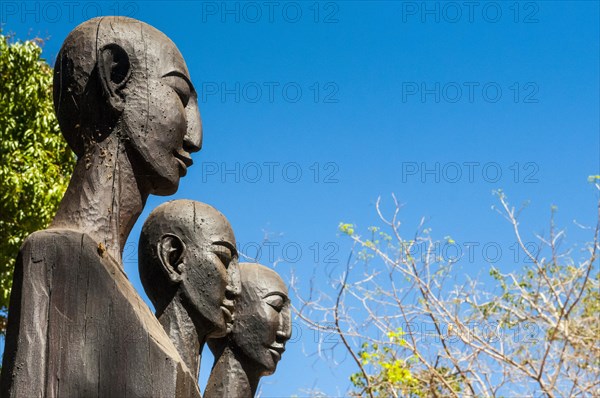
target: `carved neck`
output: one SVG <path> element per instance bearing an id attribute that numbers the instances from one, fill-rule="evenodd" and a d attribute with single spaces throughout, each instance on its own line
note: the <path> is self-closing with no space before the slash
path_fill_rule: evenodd
<path id="1" fill-rule="evenodd" d="M 116 134 L 112 134 L 107 139 L 91 148 L 85 156 L 78 160 L 71 180 L 50 228 L 65 228 L 78 230 L 89 235 L 99 243 L 103 244 L 108 251 L 118 262 L 122 264 L 121 256 L 128 236 L 143 208 L 149 193 L 142 192 L 136 181 L 132 166 L 123 144 L 119 140 Z"/>
<path id="2" fill-rule="evenodd" d="M 246 360 L 244 360 L 243 355 L 238 353 L 227 344 L 221 354 L 217 356 L 216 360 L 210 375 L 204 396 L 204 398 L 228 397 L 233 398 L 251 398 L 255 396 L 261 375 L 260 371 Z"/>
<path id="3" fill-rule="evenodd" d="M 186 310 L 177 297 L 169 303 L 169 304 L 161 314 L 157 314 L 159 321 L 176 348 L 179 354 L 190 371 L 198 380 L 200 369 L 200 357 L 206 338 L 206 334 L 200 334 Z"/>

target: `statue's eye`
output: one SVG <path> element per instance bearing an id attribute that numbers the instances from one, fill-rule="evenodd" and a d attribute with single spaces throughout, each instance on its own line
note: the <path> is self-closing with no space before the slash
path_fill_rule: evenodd
<path id="1" fill-rule="evenodd" d="M 231 257 L 228 255 L 222 252 L 216 252 L 217 255 L 224 265 L 226 267 L 228 267 L 230 262 L 231 262 Z"/>
<path id="2" fill-rule="evenodd" d="M 266 297 L 265 299 L 264 299 L 266 303 L 278 312 L 281 312 L 285 303 L 285 302 L 284 298 L 277 294 Z"/>
<path id="3" fill-rule="evenodd" d="M 225 267 L 227 268 L 232 260 L 232 255 L 231 250 L 224 246 L 220 245 L 214 245 L 212 251 L 213 253 L 217 255 Z"/>
<path id="4" fill-rule="evenodd" d="M 188 103 L 191 96 L 191 91 L 188 83 L 182 78 L 176 75 L 168 75 L 163 77 L 164 81 L 176 92 L 180 99 L 184 107 L 186 107 Z"/>

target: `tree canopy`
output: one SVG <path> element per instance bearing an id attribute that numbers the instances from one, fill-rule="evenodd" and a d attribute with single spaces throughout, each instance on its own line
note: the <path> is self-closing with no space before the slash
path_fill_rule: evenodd
<path id="1" fill-rule="evenodd" d="M 4 330 L 15 260 L 23 240 L 34 231 L 45 228 L 52 219 L 68 184 L 75 160 L 74 156 L 61 135 L 53 107 L 52 94 L 52 69 L 41 56 L 41 40 L 15 41 L 0 32 L 0 129 L 2 136 L 0 147 L 0 308 L 3 314 L 0 330 Z"/>

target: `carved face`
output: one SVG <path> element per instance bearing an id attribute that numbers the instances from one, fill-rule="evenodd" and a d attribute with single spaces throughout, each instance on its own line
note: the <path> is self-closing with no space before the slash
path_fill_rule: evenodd
<path id="1" fill-rule="evenodd" d="M 136 58 L 132 57 L 132 70 L 130 78 L 122 91 L 125 99 L 123 111 L 120 122 L 127 136 L 131 151 L 141 165 L 135 171 L 137 179 L 141 178 L 150 188 L 150 193 L 162 195 L 171 195 L 177 190 L 180 177 L 184 176 L 192 162 L 189 154 L 200 149 L 202 137 L 202 132 L 196 92 L 192 86 L 186 64 L 176 46 L 161 32 L 151 27 L 144 25 L 141 33 L 143 41 L 138 44 L 145 51 L 136 51 Z"/>
<path id="2" fill-rule="evenodd" d="M 263 266 L 255 264 L 242 264 L 241 268 L 242 290 L 240 297 L 236 302 L 236 312 L 234 325 L 232 333 L 232 340 L 252 363 L 261 369 L 263 375 L 268 375 L 273 373 L 285 349 L 285 344 L 291 336 L 291 320 L 290 305 L 287 288 L 277 273 Z"/>
<path id="3" fill-rule="evenodd" d="M 240 292 L 239 265 L 233 233 L 228 223 L 224 222 L 211 223 L 207 218 L 207 222 L 213 224 L 205 226 L 211 230 L 204 235 L 193 236 L 186 250 L 181 282 L 182 296 L 194 322 L 207 332 L 207 337 L 222 337 L 232 329 L 233 298 Z"/>

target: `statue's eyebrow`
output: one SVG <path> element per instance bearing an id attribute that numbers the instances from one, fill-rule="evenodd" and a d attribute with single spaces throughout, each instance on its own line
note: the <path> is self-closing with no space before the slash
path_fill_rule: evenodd
<path id="1" fill-rule="evenodd" d="M 264 296 L 263 295 L 263 299 L 264 299 L 271 296 L 277 295 L 281 296 L 284 301 L 288 301 L 289 299 L 289 298 L 285 293 L 278 291 L 272 291 L 270 292 Z"/>
<path id="2" fill-rule="evenodd" d="M 177 70 L 175 70 L 170 72 L 169 72 L 162 76 L 162 77 L 173 76 L 179 77 L 186 81 L 186 82 L 189 86 L 191 91 L 195 93 L 195 89 L 190 79 L 183 73 Z"/>
<path id="3" fill-rule="evenodd" d="M 218 245 L 223 246 L 227 248 L 231 251 L 232 256 L 237 256 L 238 254 L 236 249 L 234 245 L 227 241 L 216 241 L 211 244 L 216 245 Z"/>

